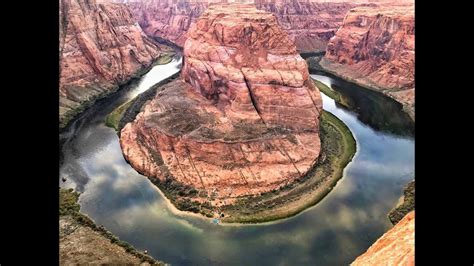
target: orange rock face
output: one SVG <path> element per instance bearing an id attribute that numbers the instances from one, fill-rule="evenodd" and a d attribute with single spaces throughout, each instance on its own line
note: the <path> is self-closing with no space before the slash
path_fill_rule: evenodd
<path id="1" fill-rule="evenodd" d="M 376 241 L 367 251 L 356 259 L 351 265 L 353 266 L 382 265 L 398 265 L 409 266 L 414 265 L 414 252 L 415 247 L 414 243 L 415 239 L 415 212 L 413 211 L 409 213 L 398 223 L 391 229 Z"/>
<path id="2" fill-rule="evenodd" d="M 153 62 L 161 53 L 162 49 L 153 43 L 143 32 L 126 6 L 112 3 L 98 4 L 93 0 L 60 0 L 60 120 L 63 125 L 66 119 L 86 102 L 94 99 L 114 89 L 121 83 L 130 79 L 136 73 Z"/>
<path id="3" fill-rule="evenodd" d="M 234 1 L 252 3 L 259 9 L 274 13 L 277 17 L 280 24 L 287 32 L 299 51 L 325 51 L 327 43 L 341 25 L 345 15 L 349 9 L 357 5 L 351 2 L 333 1 L 328 2 L 322 1 L 316 1 L 312 2 L 291 0 L 278 1 L 264 0 L 259 0 L 255 1 Z M 173 42 L 182 47 L 186 40 L 185 33 L 189 28 L 205 10 L 210 3 L 224 3 L 228 1 L 212 0 L 195 1 L 189 0 L 176 2 L 169 0 L 135 0 L 128 3 L 143 29 L 148 36 L 164 38 Z"/>
<path id="4" fill-rule="evenodd" d="M 144 107 L 133 123 L 128 124 L 121 130 L 121 145 L 125 156 L 134 168 L 148 176 L 164 181 L 169 178 L 210 194 L 215 193 L 215 199 L 231 201 L 239 196 L 252 195 L 273 190 L 290 183 L 301 177 L 315 164 L 320 152 L 319 127 L 319 117 L 322 106 L 321 95 L 310 80 L 306 64 L 296 51 L 296 47 L 283 29 L 278 24 L 273 14 L 255 9 L 252 5 L 234 5 L 211 6 L 188 32 L 188 38 L 184 46 L 184 65 L 182 71 L 182 78 L 163 86 L 152 101 Z"/>
<path id="5" fill-rule="evenodd" d="M 381 4 L 375 7 L 358 7 L 351 10 L 347 15 L 342 26 L 328 44 L 326 55 L 320 63 L 323 68 L 338 75 L 367 87 L 383 92 L 403 104 L 408 113 L 413 117 L 414 113 L 414 34 L 415 30 L 414 21 L 414 4 L 397 5 Z"/>

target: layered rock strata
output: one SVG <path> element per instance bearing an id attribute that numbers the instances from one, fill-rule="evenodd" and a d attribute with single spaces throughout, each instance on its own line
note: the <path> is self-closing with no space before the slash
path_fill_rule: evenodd
<path id="1" fill-rule="evenodd" d="M 337 30 L 342 24 L 344 17 L 349 10 L 358 4 L 350 2 L 329 2 L 286 0 L 275 1 L 267 0 L 257 0 L 255 3 L 257 8 L 274 13 L 277 17 L 279 22 L 288 33 L 295 43 L 297 48 L 300 52 L 314 52 L 325 51 L 330 38 L 334 36 Z"/>
<path id="2" fill-rule="evenodd" d="M 210 197 L 213 206 L 230 204 L 239 196 L 255 195 L 277 189 L 302 177 L 316 162 L 320 152 L 319 120 L 322 104 L 320 93 L 310 80 L 306 64 L 296 51 L 296 47 L 287 34 L 278 24 L 273 14 L 255 9 L 252 5 L 233 4 L 219 6 L 213 5 L 202 15 L 188 33 L 188 38 L 184 46 L 184 64 L 181 78 L 161 87 L 150 103 L 145 105 L 134 121 L 125 125 L 121 132 L 121 145 L 125 157 L 134 168 L 145 175 L 163 182 L 173 181 L 192 188 L 203 195 L 198 201 L 207 201 L 206 195 Z"/>
<path id="3" fill-rule="evenodd" d="M 349 11 L 341 27 L 330 41 L 327 47 L 326 55 L 319 63 L 326 70 L 361 85 L 381 92 L 393 98 L 402 104 L 409 115 L 414 119 L 414 92 L 415 88 L 414 79 L 414 36 L 415 32 L 414 19 L 414 4 L 408 4 L 398 5 L 380 4 L 375 7 L 358 7 Z"/>
<path id="4" fill-rule="evenodd" d="M 384 265 L 402 265 L 407 266 L 414 265 L 414 257 L 415 247 L 414 243 L 415 239 L 415 212 L 413 211 L 409 213 L 397 224 L 376 241 L 367 251 L 356 259 L 350 266 Z"/>
<path id="5" fill-rule="evenodd" d="M 348 2 L 333 1 L 329 2 L 315 1 L 315 2 L 291 0 L 292 1 L 277 1 L 259 0 L 257 1 L 238 1 L 252 3 L 259 9 L 274 13 L 277 17 L 280 24 L 287 32 L 295 43 L 298 51 L 325 51 L 327 43 L 341 25 L 344 17 L 348 10 L 357 5 L 347 1 Z M 128 3 L 140 24 L 148 36 L 161 38 L 169 40 L 180 46 L 184 45 L 186 32 L 189 28 L 205 10 L 209 4 L 228 1 L 211 0 L 205 1 L 179 1 L 179 2 L 168 0 L 135 0 Z"/>
<path id="6" fill-rule="evenodd" d="M 141 70 L 151 65 L 154 60 L 162 53 L 165 48 L 157 46 L 145 35 L 127 7 L 123 5 L 111 3 L 98 4 L 93 0 L 60 0 L 60 86 L 59 90 L 60 98 L 60 124 L 63 126 L 82 108 L 84 104 L 112 91 L 118 86 L 133 77 Z"/>
<path id="7" fill-rule="evenodd" d="M 141 0 L 128 3 L 128 5 L 134 14 L 144 31 L 148 36 L 162 38 L 171 41 L 181 47 L 184 45 L 186 38 L 185 34 L 193 22 L 195 22 L 208 6 L 208 1 L 180 1 L 178 4 L 176 1 L 166 0 Z"/>

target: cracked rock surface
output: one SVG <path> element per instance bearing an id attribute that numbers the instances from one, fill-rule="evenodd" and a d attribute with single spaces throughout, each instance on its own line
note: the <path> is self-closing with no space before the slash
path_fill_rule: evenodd
<path id="1" fill-rule="evenodd" d="M 122 129 L 120 142 L 125 157 L 135 169 L 147 176 L 163 181 L 170 179 L 204 192 L 228 203 L 240 196 L 255 195 L 273 190 L 294 181 L 306 173 L 316 162 L 320 152 L 319 118 L 322 107 L 321 95 L 310 80 L 306 63 L 297 52 L 293 42 L 279 25 L 274 14 L 255 9 L 252 5 L 230 4 L 226 5 L 211 5 L 188 32 L 188 38 L 184 46 L 184 64 L 181 78 L 160 87 L 152 100 L 144 106 L 133 123 L 129 123 Z"/>

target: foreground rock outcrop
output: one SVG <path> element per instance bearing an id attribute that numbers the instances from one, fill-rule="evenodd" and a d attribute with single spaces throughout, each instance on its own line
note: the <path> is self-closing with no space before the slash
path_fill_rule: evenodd
<path id="1" fill-rule="evenodd" d="M 85 104 L 116 89 L 119 85 L 139 74 L 138 72 L 150 66 L 155 59 L 161 55 L 166 48 L 157 46 L 145 35 L 128 8 L 124 5 L 111 3 L 98 4 L 93 0 L 60 0 L 60 123 L 64 127 L 72 117 L 83 108 Z"/>
<path id="2" fill-rule="evenodd" d="M 329 2 L 288 0 L 282 1 L 256 0 L 258 1 L 239 1 L 252 3 L 259 9 L 274 13 L 277 17 L 280 24 L 287 32 L 299 51 L 313 52 L 318 51 L 325 51 L 327 43 L 341 25 L 345 15 L 349 9 L 361 4 L 362 3 L 355 4 L 351 2 L 341 2 L 333 1 Z M 193 1 L 149 0 L 135 0 L 128 3 L 128 4 L 145 32 L 148 36 L 162 38 L 171 41 L 180 46 L 183 46 L 186 40 L 185 33 L 190 27 L 211 3 L 228 2 L 226 1 L 213 0 Z"/>
<path id="3" fill-rule="evenodd" d="M 415 247 L 414 243 L 415 239 L 415 212 L 413 211 L 408 214 L 397 224 L 376 241 L 367 251 L 356 259 L 351 265 L 353 266 L 382 265 L 402 265 L 406 266 L 410 265 L 414 265 L 414 253 Z"/>
<path id="4" fill-rule="evenodd" d="M 195 196 L 192 201 L 209 202 L 214 206 L 229 204 L 241 196 L 256 195 L 277 189 L 302 177 L 316 162 L 320 153 L 319 118 L 322 107 L 321 95 L 310 80 L 306 64 L 296 51 L 296 47 L 287 34 L 278 24 L 273 14 L 255 9 L 252 5 L 232 4 L 234 5 L 211 6 L 188 32 L 188 38 L 184 46 L 184 64 L 181 78 L 162 86 L 150 103 L 146 104 L 133 123 L 128 123 L 121 131 L 120 143 L 125 157 L 135 169 L 159 182 L 187 187 L 186 193 Z"/>
<path id="5" fill-rule="evenodd" d="M 357 7 L 349 11 L 345 18 L 342 26 L 328 44 L 326 55 L 319 63 L 325 70 L 369 88 L 380 91 L 401 103 L 409 115 L 414 119 L 414 92 L 415 88 L 414 79 L 414 36 L 415 32 L 414 19 L 414 4 L 408 4 L 392 5 L 388 4 L 380 4 L 375 7 Z"/>

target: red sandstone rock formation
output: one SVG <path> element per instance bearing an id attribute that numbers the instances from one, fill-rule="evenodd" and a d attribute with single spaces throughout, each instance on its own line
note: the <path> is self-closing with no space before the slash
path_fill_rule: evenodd
<path id="1" fill-rule="evenodd" d="M 273 1 L 271 0 L 257 0 L 256 3 L 257 8 L 274 13 L 277 17 L 280 24 L 288 33 L 295 43 L 299 51 L 304 52 L 308 52 L 325 51 L 329 39 L 334 36 L 337 29 L 341 26 L 345 15 L 351 9 L 357 5 L 350 2 L 326 2 L 318 1 L 312 2 L 308 1 L 288 0 Z"/>
<path id="2" fill-rule="evenodd" d="M 247 1 L 255 4 L 257 8 L 271 12 L 275 14 L 280 24 L 288 33 L 295 42 L 296 46 L 299 51 L 325 51 L 327 43 L 341 25 L 344 17 L 348 10 L 356 5 L 350 2 L 331 1 L 327 2 L 320 1 L 312 2 L 292 0 L 278 1 L 259 0 L 255 1 Z M 187 1 L 155 0 L 135 0 L 128 4 L 132 10 L 143 29 L 148 36 L 164 38 L 173 42 L 180 46 L 184 45 L 186 32 L 190 26 L 202 13 L 207 7 L 209 3 L 216 2 L 228 2 L 219 0 Z"/>
<path id="3" fill-rule="evenodd" d="M 129 3 L 129 5 L 135 16 L 146 34 L 151 37 L 158 37 L 166 39 L 182 47 L 186 39 L 185 34 L 192 22 L 194 22 L 204 11 L 208 5 L 208 1 L 180 1 L 178 4 L 176 1 L 166 0 L 142 0 Z"/>
<path id="4" fill-rule="evenodd" d="M 182 78 L 163 86 L 152 101 L 144 107 L 133 123 L 128 123 L 121 131 L 121 145 L 125 157 L 135 169 L 147 176 L 163 181 L 168 178 L 210 194 L 215 193 L 216 200 L 213 204 L 221 204 L 217 200 L 226 200 L 227 204 L 238 196 L 253 195 L 273 190 L 290 183 L 301 177 L 315 164 L 320 152 L 319 127 L 319 117 L 322 106 L 320 93 L 310 80 L 306 64 L 296 51 L 296 47 L 284 30 L 280 28 L 273 14 L 255 9 L 252 5 L 235 5 L 211 6 L 188 32 L 189 37 L 184 46 L 184 65 L 182 71 Z"/>
<path id="5" fill-rule="evenodd" d="M 320 63 L 323 68 L 338 75 L 370 88 L 381 91 L 403 104 L 409 114 L 414 118 L 414 4 L 393 6 L 395 5 L 383 4 L 376 7 L 358 7 L 351 10 L 347 15 L 342 26 L 328 44 L 327 53 Z"/>
<path id="6" fill-rule="evenodd" d="M 75 112 L 85 103 L 107 93 L 116 88 L 119 84 L 128 80 L 141 69 L 150 65 L 160 54 L 162 49 L 153 43 L 143 32 L 125 5 L 109 3 L 103 4 L 96 4 L 95 0 L 60 0 L 60 122 L 64 126 Z"/>
<path id="7" fill-rule="evenodd" d="M 406 215 L 403 219 L 376 241 L 365 253 L 360 256 L 351 264 L 352 266 L 385 265 L 392 265 L 409 266 L 414 265 L 414 253 L 415 245 L 414 247 L 415 231 L 415 212 L 413 211 Z"/>

